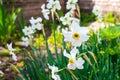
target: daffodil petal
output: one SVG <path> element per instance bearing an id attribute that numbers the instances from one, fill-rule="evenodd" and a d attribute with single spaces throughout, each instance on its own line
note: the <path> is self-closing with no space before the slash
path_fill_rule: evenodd
<path id="1" fill-rule="evenodd" d="M 80 27 L 79 33 L 82 34 L 87 34 L 89 31 L 90 30 L 86 27 Z"/>
<path id="2" fill-rule="evenodd" d="M 62 32 L 65 38 L 65 41 L 71 41 L 72 39 L 72 34 L 71 36 L 72 33 L 63 29 L 62 28 Z"/>
<path id="3" fill-rule="evenodd" d="M 82 42 L 80 43 L 87 41 L 88 40 L 90 36 L 86 35 L 87 34 L 82 34 L 80 40 L 79 38 L 79 42 Z"/>
<path id="4" fill-rule="evenodd" d="M 80 28 L 80 27 L 79 23 L 78 23 L 74 21 L 73 21 L 70 27 L 72 32 L 79 32 Z"/>
<path id="5" fill-rule="evenodd" d="M 71 42 L 74 47 L 81 46 L 81 44 L 80 40 L 75 40 L 77 41 L 74 40 Z"/>
<path id="6" fill-rule="evenodd" d="M 71 51 L 72 52 L 70 52 L 73 59 L 76 59 L 76 54 L 80 52 L 78 50 L 75 46 Z"/>
<path id="7" fill-rule="evenodd" d="M 61 80 L 59 75 L 55 74 L 51 76 L 53 77 L 52 78 L 55 80 Z"/>
<path id="8" fill-rule="evenodd" d="M 66 50 L 64 50 L 63 55 L 68 58 L 72 57 L 71 56 L 71 55 L 66 52 Z"/>
<path id="9" fill-rule="evenodd" d="M 74 64 L 69 64 L 66 66 L 70 69 L 75 70 L 76 69 L 76 65 Z"/>
<path id="10" fill-rule="evenodd" d="M 78 61 L 77 59 L 75 63 L 77 68 L 79 69 L 83 69 L 85 67 L 83 65 L 85 61 L 81 58 L 78 58 Z"/>

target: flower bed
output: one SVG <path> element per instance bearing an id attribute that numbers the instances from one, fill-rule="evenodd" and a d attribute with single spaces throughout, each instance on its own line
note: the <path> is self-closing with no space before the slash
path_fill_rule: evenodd
<path id="1" fill-rule="evenodd" d="M 92 12 L 92 17 L 95 17 L 98 23 L 97 25 L 93 23 L 89 27 L 81 26 L 81 13 L 78 4 L 77 5 L 78 0 L 68 0 L 66 4 L 66 9 L 69 11 L 65 13 L 61 10 L 61 6 L 59 0 L 50 0 L 46 2 L 48 3 L 47 4 L 43 4 L 41 7 L 44 18 L 44 20 L 40 17 L 35 18 L 33 17 L 29 20 L 30 24 L 29 26 L 25 26 L 22 30 L 23 34 L 24 34 L 21 39 L 22 43 L 20 44 L 24 45 L 24 48 L 20 47 L 19 48 L 18 50 L 13 45 L 14 41 L 11 42 L 6 45 L 8 49 L 9 55 L 11 55 L 10 60 L 10 61 L 19 62 L 15 64 L 13 64 L 8 62 L 9 65 L 12 72 L 12 69 L 14 73 L 18 74 L 17 77 L 14 77 L 15 80 L 52 80 L 50 79 L 57 80 L 115 80 L 113 79 L 118 80 L 120 79 L 120 26 L 119 24 L 114 24 L 114 26 L 108 25 L 107 27 L 103 20 L 107 21 L 106 20 L 102 14 L 102 10 L 103 9 L 98 6 L 94 6 Z M 51 36 L 47 38 L 46 35 L 45 29 L 46 25 L 50 27 L 52 32 Z M 16 52 L 14 51 L 19 51 L 22 54 L 19 56 L 15 54 Z M 3 77 L 4 75 L 4 71 L 1 71 L 0 73 Z M 18 61 L 20 56 L 21 56 L 20 62 Z M 105 26 L 104 27 L 100 24 L 105 24 Z M 0 65 L 3 66 L 2 62 L 1 61 Z"/>

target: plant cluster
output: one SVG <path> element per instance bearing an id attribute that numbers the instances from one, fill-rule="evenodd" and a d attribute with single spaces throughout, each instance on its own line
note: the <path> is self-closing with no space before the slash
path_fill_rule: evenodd
<path id="1" fill-rule="evenodd" d="M 20 8 L 16 9 L 16 11 L 13 7 L 12 10 L 11 12 L 10 12 L 4 8 L 4 6 L 1 0 L 0 5 L 0 33 L 1 31 L 0 38 L 0 42 L 3 44 L 0 44 L 0 45 L 4 45 L 9 41 L 17 38 L 16 31 L 17 33 L 16 29 L 16 25 L 15 22 L 19 12 L 21 11 Z"/>
<path id="2" fill-rule="evenodd" d="M 44 20 L 40 17 L 36 18 L 30 17 L 32 18 L 28 21 L 32 24 L 29 26 L 25 26 L 23 30 L 24 35 L 22 38 L 22 44 L 30 48 L 29 50 L 21 48 L 23 55 L 24 66 L 22 67 L 15 67 L 17 71 L 20 75 L 18 76 L 18 80 L 69 80 L 119 80 L 120 78 L 120 31 L 119 26 L 113 26 L 101 28 L 99 24 L 99 30 L 93 29 L 97 27 L 96 26 L 92 26 L 89 28 L 80 26 L 81 22 L 80 21 L 80 10 L 78 4 L 77 5 L 78 0 L 68 0 L 66 3 L 66 7 L 68 11 L 65 15 L 58 15 L 61 11 L 61 6 L 59 0 L 47 0 L 47 4 L 43 4 L 41 7 L 44 18 Z M 35 34 L 38 30 L 42 31 L 42 38 L 41 38 L 36 41 L 39 45 L 39 41 L 38 40 L 44 41 L 44 43 L 42 41 L 40 44 L 44 44 L 45 45 L 45 50 L 42 49 L 41 45 L 37 48 L 33 46 L 35 38 L 34 39 Z M 98 6 L 94 6 L 92 11 L 96 16 L 99 22 L 103 22 L 102 9 Z M 47 24 L 44 24 L 45 20 L 49 22 L 48 26 L 50 26 L 52 30 L 52 34 L 53 36 L 51 37 L 53 41 L 49 41 L 47 38 L 45 30 L 45 25 Z M 14 53 L 15 49 L 12 48 L 12 43 L 7 45 L 10 52 L 10 55 L 12 55 L 12 59 L 17 62 L 17 57 Z M 54 47 L 54 52 L 51 52 L 49 45 L 49 43 L 52 43 Z M 58 43 L 61 43 L 60 50 L 58 50 Z M 69 48 L 66 44 L 70 44 Z M 57 40 L 59 41 L 61 42 L 57 42 Z M 59 36 L 59 38 L 56 37 Z"/>

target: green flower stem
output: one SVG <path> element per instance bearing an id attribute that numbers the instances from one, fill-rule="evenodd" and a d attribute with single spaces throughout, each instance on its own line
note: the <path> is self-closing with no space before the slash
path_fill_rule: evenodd
<path id="1" fill-rule="evenodd" d="M 98 75 L 97 77 L 96 71 L 94 66 L 92 66 L 93 71 L 95 74 L 96 80 L 99 80 Z"/>
<path id="2" fill-rule="evenodd" d="M 61 69 L 60 69 L 54 73 L 58 73 L 66 69 L 66 67 Z"/>
<path id="3" fill-rule="evenodd" d="M 86 53 L 82 53 L 77 56 L 77 60 L 79 58 L 85 54 L 87 53 L 85 52 Z"/>
<path id="4" fill-rule="evenodd" d="M 53 19 L 53 30 L 54 40 L 55 52 L 57 59 L 58 62 L 60 62 L 58 54 L 57 46 L 56 41 L 56 34 L 55 25 L 55 21 Z"/>
<path id="5" fill-rule="evenodd" d="M 70 69 L 66 68 L 67 71 L 72 75 L 75 80 L 79 80 L 78 79 L 75 75 Z"/>

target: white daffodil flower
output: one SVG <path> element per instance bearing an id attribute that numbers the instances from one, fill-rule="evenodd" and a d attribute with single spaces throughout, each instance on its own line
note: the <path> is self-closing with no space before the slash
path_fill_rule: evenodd
<path id="1" fill-rule="evenodd" d="M 54 2 L 54 0 L 47 0 L 48 4 L 47 2 L 47 8 L 50 9 L 51 9 Z"/>
<path id="2" fill-rule="evenodd" d="M 0 61 L 0 65 L 2 62 L 3 61 Z"/>
<path id="3" fill-rule="evenodd" d="M 26 48 L 29 44 L 29 40 L 28 37 L 22 37 L 22 44 L 26 46 Z"/>
<path id="4" fill-rule="evenodd" d="M 15 61 L 17 61 L 17 56 L 14 54 L 12 54 L 12 59 Z"/>
<path id="5" fill-rule="evenodd" d="M 53 12 L 57 10 L 60 10 L 61 8 L 61 6 L 59 0 L 54 0 L 56 1 L 52 0 L 48 0 L 47 8 L 50 9 L 52 10 L 50 11 L 54 11 Z"/>
<path id="6" fill-rule="evenodd" d="M 10 56 L 11 55 L 13 60 L 16 61 L 17 61 L 17 57 L 14 52 L 10 52 Z"/>
<path id="7" fill-rule="evenodd" d="M 69 9 L 74 9 L 72 10 L 76 9 L 76 5 L 78 1 L 79 0 L 68 0 L 66 7 L 69 11 Z"/>
<path id="8" fill-rule="evenodd" d="M 28 35 L 30 41 L 31 40 L 32 40 L 34 36 L 32 35 Z"/>
<path id="9" fill-rule="evenodd" d="M 27 36 L 33 34 L 34 32 L 31 26 L 27 27 L 26 25 L 25 28 L 22 30 L 25 35 Z"/>
<path id="10" fill-rule="evenodd" d="M 72 17 L 74 14 L 74 10 L 72 9 L 70 10 L 66 13 L 66 14 Z"/>
<path id="11" fill-rule="evenodd" d="M 0 74 L 5 74 L 1 71 L 0 69 Z"/>
<path id="12" fill-rule="evenodd" d="M 59 24 L 57 27 L 57 30 L 60 34 L 60 30 L 61 26 Z"/>
<path id="13" fill-rule="evenodd" d="M 7 44 L 8 50 L 11 52 L 15 51 L 15 49 L 13 49 L 12 45 L 12 41 L 10 44 Z"/>
<path id="14" fill-rule="evenodd" d="M 90 24 L 89 28 L 95 33 L 99 30 L 99 26 L 98 28 L 95 23 L 91 23 L 93 24 Z"/>
<path id="15" fill-rule="evenodd" d="M 102 14 L 102 9 L 100 7 L 95 5 L 93 8 L 92 12 L 97 16 Z"/>
<path id="16" fill-rule="evenodd" d="M 31 26 L 33 30 L 38 29 L 36 30 L 41 30 L 42 29 L 42 25 L 41 21 L 42 23 L 42 18 L 38 17 L 37 19 L 34 19 L 32 16 L 30 20 L 29 20 L 32 25 L 33 26 Z"/>
<path id="17" fill-rule="evenodd" d="M 12 48 L 12 43 L 8 44 L 7 45 L 7 46 L 10 52 L 9 53 L 11 56 L 12 54 L 12 59 L 15 61 L 17 61 L 17 57 L 14 53 L 15 49 Z"/>
<path id="18" fill-rule="evenodd" d="M 80 23 L 80 20 L 74 17 L 73 16 L 74 12 L 75 11 L 71 10 L 70 11 L 66 13 L 64 17 L 60 17 L 60 21 L 62 21 L 62 24 L 65 25 L 71 25 L 72 21 L 74 21 Z"/>
<path id="19" fill-rule="evenodd" d="M 55 65 L 51 66 L 48 64 L 49 69 L 51 69 L 52 73 L 52 78 L 55 80 L 61 80 L 59 75 L 55 74 L 57 73 L 54 73 L 58 71 L 58 67 L 54 66 Z"/>
<path id="20" fill-rule="evenodd" d="M 62 28 L 62 32 L 63 34 L 65 39 L 64 40 L 72 43 L 73 46 L 78 47 L 84 42 L 88 40 L 89 38 L 90 37 L 86 34 L 90 31 L 89 30 L 87 27 L 80 27 L 79 23 L 78 23 L 74 21 L 73 21 L 70 27 L 71 31 L 70 31 L 63 29 Z"/>
<path id="21" fill-rule="evenodd" d="M 31 25 L 32 29 L 35 30 L 35 29 L 40 30 L 42 29 L 43 24 L 39 23 L 38 23 L 34 25 Z"/>
<path id="22" fill-rule="evenodd" d="M 62 21 L 62 24 L 65 25 L 70 25 L 72 20 L 72 19 L 69 13 L 66 13 L 64 17 L 60 17 L 60 21 Z"/>
<path id="23" fill-rule="evenodd" d="M 98 15 L 97 17 L 99 22 L 102 22 L 103 18 L 102 15 Z"/>
<path id="24" fill-rule="evenodd" d="M 41 23 L 42 22 L 42 18 L 38 17 L 39 18 L 34 19 L 34 17 L 30 17 L 32 18 L 29 20 L 32 25 L 36 25 L 37 23 Z"/>
<path id="25" fill-rule="evenodd" d="M 63 55 L 68 58 L 70 59 L 68 60 L 69 62 L 67 66 L 67 68 L 74 70 L 77 68 L 79 69 L 83 69 L 84 67 L 83 68 L 84 60 L 82 58 L 78 58 L 77 60 L 76 55 L 80 52 L 75 48 L 73 48 L 70 53 L 70 54 L 65 51 L 67 50 L 64 50 Z"/>
<path id="26" fill-rule="evenodd" d="M 49 9 L 45 9 L 45 5 L 44 3 L 41 7 L 43 15 L 45 19 L 49 20 L 50 9 L 49 11 Z"/>
<path id="27" fill-rule="evenodd" d="M 32 24 L 32 29 L 33 27 L 36 28 L 37 30 L 41 30 L 43 25 L 44 24 L 37 23 L 39 24 L 33 25 Z"/>

